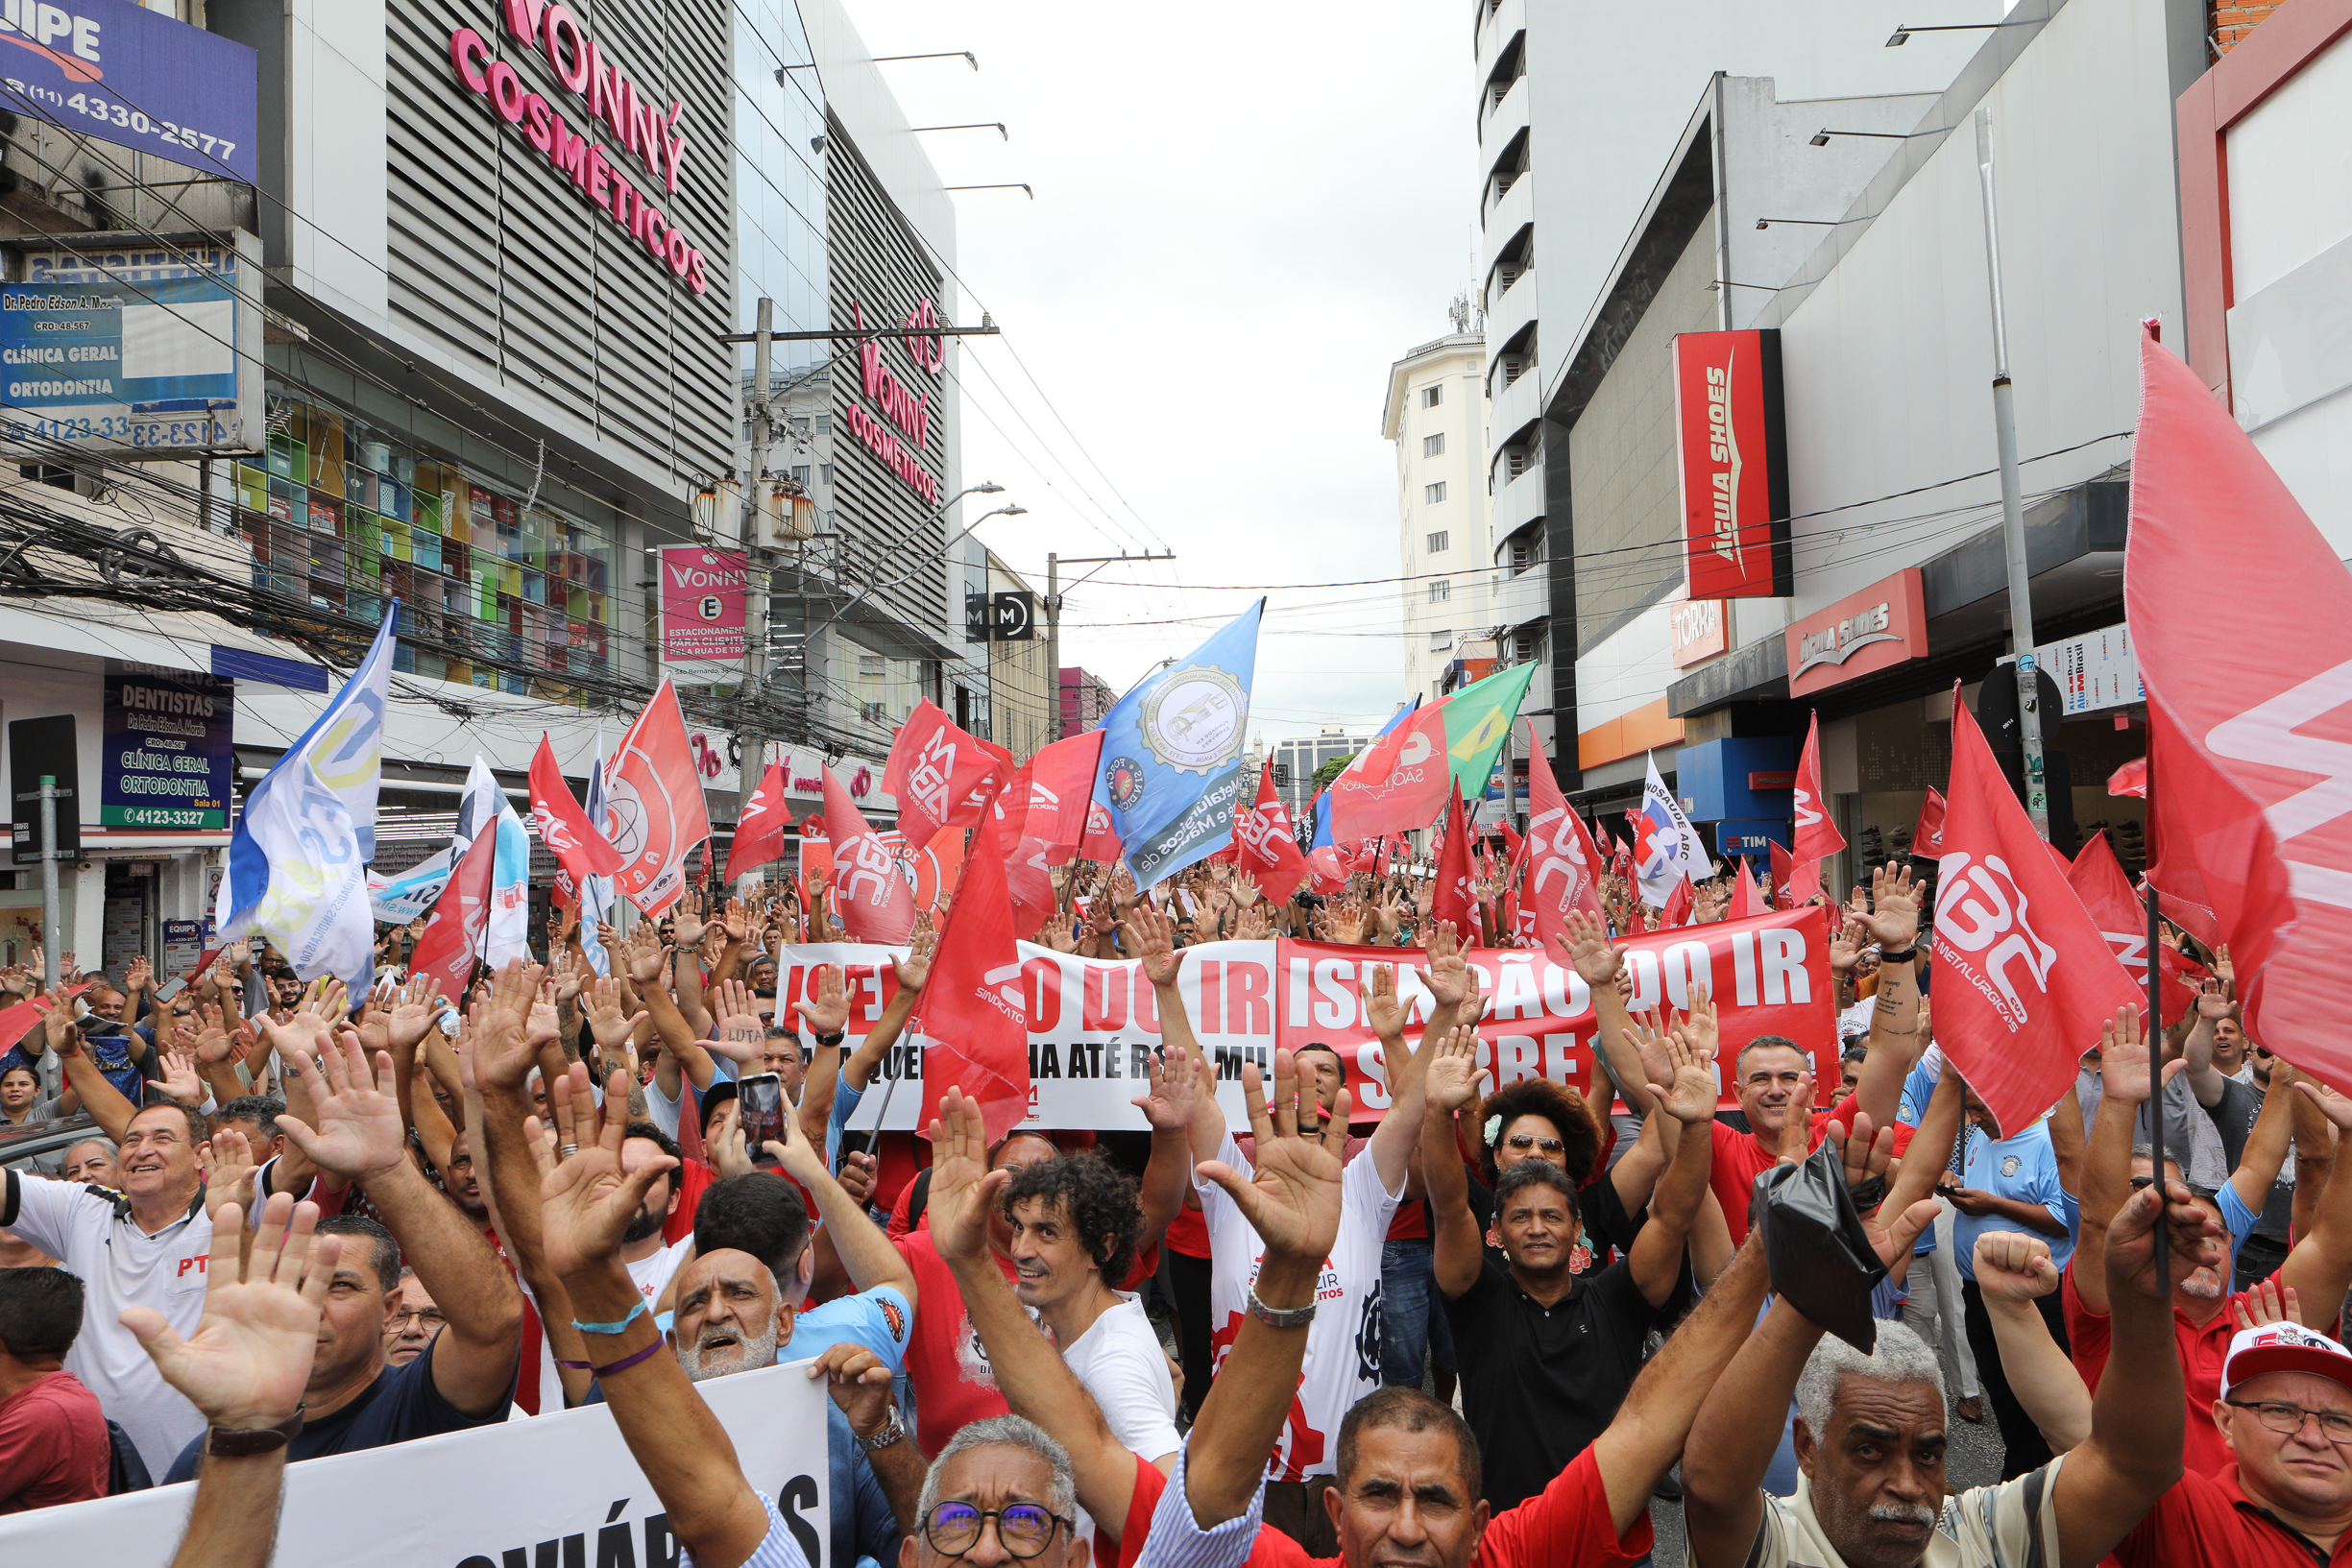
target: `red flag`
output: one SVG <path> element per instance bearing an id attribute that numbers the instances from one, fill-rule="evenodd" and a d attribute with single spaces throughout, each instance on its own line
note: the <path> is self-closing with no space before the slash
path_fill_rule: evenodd
<path id="1" fill-rule="evenodd" d="M 1392 832 L 1411 831 L 1426 825 L 1444 810 L 1447 797 L 1459 798 L 1451 777 L 1443 702 L 1425 703 L 1373 743 L 1331 782 L 1333 838 L 1359 839 Z"/>
<path id="2" fill-rule="evenodd" d="M 1829 818 L 1820 767 L 1818 712 L 1811 718 L 1794 781 L 1794 832 L 1792 853 L 1796 859 L 1818 862 L 1846 848 L 1846 841 Z"/>
<path id="3" fill-rule="evenodd" d="M 1662 929 L 1689 926 L 1695 910 L 1695 892 L 1687 873 L 1685 873 L 1668 895 L 1660 916 L 1659 929 Z"/>
<path id="4" fill-rule="evenodd" d="M 1106 865 L 1119 861 L 1124 852 L 1123 841 L 1115 831 L 1107 807 L 1102 801 L 1090 800 L 1086 811 L 1084 832 L 1079 846 L 1079 858 Z"/>
<path id="5" fill-rule="evenodd" d="M 911 886 L 900 873 L 896 856 L 868 826 L 830 766 L 823 767 L 826 817 L 833 847 L 834 911 L 852 941 L 898 944 L 909 940 L 916 915 Z"/>
<path id="6" fill-rule="evenodd" d="M 781 763 L 769 762 L 738 823 L 723 876 L 728 883 L 783 857 L 786 829 L 789 826 L 788 782 Z"/>
<path id="7" fill-rule="evenodd" d="M 1523 899 L 1542 945 L 1566 947 L 1565 916 L 1578 909 L 1598 920 L 1603 917 L 1598 889 L 1600 857 L 1581 817 L 1568 806 L 1532 723 L 1528 721 L 1530 826 L 1524 843 L 1527 864 Z"/>
<path id="8" fill-rule="evenodd" d="M 621 865 L 621 856 L 591 823 L 564 779 L 547 736 L 544 732 L 528 773 L 533 820 L 542 840 L 556 857 L 572 884 L 585 877 L 613 875 Z"/>
<path id="9" fill-rule="evenodd" d="M 799 875 L 806 880 L 803 888 L 803 908 L 807 908 L 809 888 L 825 888 L 831 883 L 834 861 L 829 831 L 822 813 L 813 813 L 802 820 L 798 829 L 801 841 Z"/>
<path id="10" fill-rule="evenodd" d="M 2148 961 L 2146 908 L 2117 859 L 2104 832 L 2094 834 L 2069 869 L 2069 882 L 2099 929 L 2100 933 L 2145 997 Z M 2168 961 L 2164 967 L 2163 1009 L 2167 1025 L 2176 1022 L 2194 1002 L 2195 993 L 2176 977 L 2177 962 Z M 2168 958 L 2177 961 L 2177 955 L 2167 950 Z"/>
<path id="11" fill-rule="evenodd" d="M 911 850 L 920 850 L 966 804 L 991 771 L 1011 765 L 1012 755 L 1004 748 L 965 733 L 942 710 L 926 698 L 899 728 L 885 764 L 883 786 L 897 802 L 899 829 Z"/>
<path id="12" fill-rule="evenodd" d="M 2343 954 L 2352 942 L 2352 816 L 2347 816 L 2344 706 L 2352 700 L 2352 584 L 2338 555 L 2236 422 L 2185 365 L 2143 335 L 2140 442 L 2135 455 L 2124 579 L 2127 620 L 2148 700 L 2150 730 L 2147 779 L 2150 881 L 2179 906 L 2193 931 L 2209 910 L 2211 936 L 2231 949 L 2247 1032 L 2298 1066 L 2338 1083 L 2352 1075 L 2352 1053 L 2337 1022 Z M 2211 627 L 2269 625 L 2291 606 L 2294 636 L 2215 637 Z"/>
<path id="13" fill-rule="evenodd" d="M 1759 916 L 1770 911 L 1754 878 L 1748 857 L 1735 856 L 1738 862 L 1738 878 L 1734 899 L 1727 919 L 1737 920 Z"/>
<path id="14" fill-rule="evenodd" d="M 1930 859 L 1940 859 L 1943 850 L 1943 829 L 1947 808 L 1944 796 L 1930 786 L 1927 791 L 1921 811 L 1914 830 L 1911 851 L 1912 856 Z"/>
<path id="15" fill-rule="evenodd" d="M 1308 852 L 1305 857 L 1314 889 L 1320 893 L 1329 894 L 1341 891 L 1346 886 L 1346 873 L 1336 845 L 1324 845 Z"/>
<path id="16" fill-rule="evenodd" d="M 1965 704 L 1955 701 L 1952 721 L 1952 761 L 1934 915 L 1933 981 L 1938 1040 L 2004 1131 L 2020 1130 L 2052 1105 L 2073 1080 L 2081 1054 L 2097 1043 L 2100 1025 L 2121 1009 L 2139 1009 L 2141 995 L 2031 825 Z"/>
<path id="17" fill-rule="evenodd" d="M 1055 912 L 1058 903 L 1048 868 L 1073 859 L 1083 837 L 1093 782 L 1100 769 L 1103 733 L 1097 729 L 1047 745 L 1017 770 L 992 805 L 1002 839 L 1008 847 L 1006 880 L 1018 929 L 1034 930 Z"/>
<path id="18" fill-rule="evenodd" d="M 2133 797 L 2146 798 L 2147 794 L 2147 760 L 2145 757 L 2127 761 L 2115 770 L 2107 782 L 2106 790 L 2111 797 Z"/>
<path id="19" fill-rule="evenodd" d="M 979 1099 L 991 1146 L 1029 1115 L 1030 1081 L 1026 988 L 1006 881 L 1006 855 L 994 811 L 986 811 L 965 858 L 965 873 L 939 938 L 931 972 L 908 1029 L 921 1041 L 926 1119 L 950 1086 Z"/>
<path id="20" fill-rule="evenodd" d="M 1273 904 L 1285 904 L 1309 874 L 1306 858 L 1297 847 L 1294 826 L 1274 784 L 1270 760 L 1262 766 L 1260 784 L 1253 807 L 1235 812 L 1233 840 L 1239 866 L 1252 874 L 1265 897 Z"/>
<path id="21" fill-rule="evenodd" d="M 1473 942 L 1477 931 L 1469 840 L 1459 795 L 1449 796 L 1444 817 L 1443 840 L 1437 857 L 1437 870 L 1431 904 L 1432 920 L 1452 922 L 1467 946 Z"/>
<path id="22" fill-rule="evenodd" d="M 477 834 L 452 873 L 411 956 L 411 973 L 432 977 L 437 994 L 462 1006 L 489 921 L 495 871 L 497 831 L 494 824 Z"/>
<path id="23" fill-rule="evenodd" d="M 689 744 L 682 710 L 672 683 L 666 678 L 629 731 L 621 738 L 610 772 L 603 835 L 624 861 L 614 874 L 616 889 L 647 915 L 657 915 L 683 893 L 690 852 L 708 839 L 710 829 L 701 778 Z"/>

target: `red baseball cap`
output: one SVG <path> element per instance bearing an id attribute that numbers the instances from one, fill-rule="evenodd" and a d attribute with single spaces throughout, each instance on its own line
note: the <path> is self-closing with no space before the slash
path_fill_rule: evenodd
<path id="1" fill-rule="evenodd" d="M 2237 1332 L 2225 1359 L 2220 1393 L 2225 1400 L 2233 1387 L 2252 1379 L 2278 1371 L 2314 1374 L 2352 1388 L 2352 1354 L 2340 1342 L 2291 1322 L 2281 1321 Z"/>

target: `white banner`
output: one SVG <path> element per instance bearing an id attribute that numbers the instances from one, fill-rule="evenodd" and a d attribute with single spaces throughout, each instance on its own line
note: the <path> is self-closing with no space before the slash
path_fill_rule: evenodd
<path id="1" fill-rule="evenodd" d="M 631 1458 L 607 1407 L 600 1405 L 289 1465 L 274 1568 L 677 1568 L 680 1549 L 660 1502 Z M 829 1473 L 824 1386 L 808 1378 L 805 1362 L 705 1382 L 699 1388 L 729 1433 L 745 1477 L 777 1503 L 813 1568 L 848 1568 L 825 1561 Z M 82 1559 L 132 1563 L 161 1562 L 180 1539 L 197 1484 L 187 1483 L 112 1498 L 0 1516 L 0 1561 L 26 1564 Z"/>

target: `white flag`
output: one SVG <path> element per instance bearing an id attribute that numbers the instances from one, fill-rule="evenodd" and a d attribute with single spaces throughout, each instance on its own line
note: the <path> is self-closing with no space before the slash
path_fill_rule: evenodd
<path id="1" fill-rule="evenodd" d="M 493 970 L 514 957 L 529 957 L 528 917 L 531 848 L 528 831 L 484 760 L 478 754 L 469 774 L 453 842 L 454 855 L 460 859 L 481 832 L 497 832 L 490 909 L 483 956 Z"/>
<path id="2" fill-rule="evenodd" d="M 1666 789 L 1651 756 L 1648 760 L 1642 806 L 1633 826 L 1635 837 L 1633 856 L 1642 902 L 1653 907 L 1661 907 L 1685 875 L 1695 883 L 1712 875 L 1715 868 L 1700 838 L 1675 798 Z"/>

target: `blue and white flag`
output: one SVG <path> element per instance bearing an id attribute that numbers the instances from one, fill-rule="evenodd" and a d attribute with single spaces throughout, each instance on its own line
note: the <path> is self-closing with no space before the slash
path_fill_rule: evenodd
<path id="1" fill-rule="evenodd" d="M 493 970 L 514 957 L 529 957 L 528 915 L 531 856 L 530 837 L 512 802 L 478 753 L 468 777 L 453 841 L 453 856 L 460 860 L 482 832 L 497 833 L 489 914 L 482 956 Z"/>
<path id="2" fill-rule="evenodd" d="M 1651 756 L 1648 760 L 1643 801 L 1631 826 L 1635 841 L 1632 855 L 1641 900 L 1650 907 L 1662 907 L 1685 876 L 1694 883 L 1713 875 L 1716 868 L 1680 804 L 1664 785 Z"/>
<path id="3" fill-rule="evenodd" d="M 1236 802 L 1256 778 L 1243 759 L 1258 627 L 1264 608 L 1263 598 L 1174 665 L 1138 685 L 1104 716 L 1102 768 L 1093 796 L 1108 809 L 1137 885 L 1146 888 L 1222 849 L 1230 841 Z"/>
<path id="4" fill-rule="evenodd" d="M 613 878 L 593 876 L 582 879 L 577 890 L 582 948 L 596 975 L 610 977 L 612 961 L 597 933 L 598 923 L 608 921 L 613 905 Z M 597 729 L 595 752 L 584 806 L 588 821 L 602 827 L 606 810 L 604 783 L 605 740 L 601 724 Z"/>
<path id="5" fill-rule="evenodd" d="M 384 727 L 399 604 L 392 602 L 370 650 L 344 688 L 249 794 L 233 832 L 216 911 L 218 939 L 225 943 L 257 930 L 281 949 L 301 977 L 341 977 L 354 1000 L 365 993 L 374 972 L 374 923 L 364 869 L 373 856 Z"/>
<path id="6" fill-rule="evenodd" d="M 384 878 L 371 872 L 367 880 L 370 901 L 376 921 L 402 926 L 429 914 L 450 877 L 454 863 L 450 847 L 447 847 L 409 869 Z"/>

